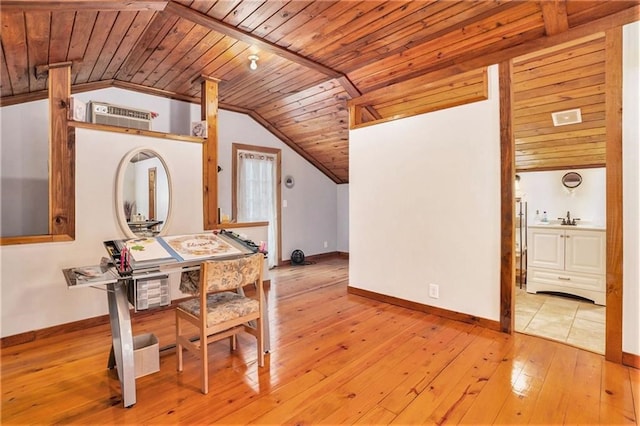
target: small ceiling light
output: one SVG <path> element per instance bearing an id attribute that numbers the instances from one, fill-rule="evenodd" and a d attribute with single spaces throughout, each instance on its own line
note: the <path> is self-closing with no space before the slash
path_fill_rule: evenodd
<path id="1" fill-rule="evenodd" d="M 254 55 L 251 55 L 247 58 L 251 61 L 250 62 L 249 68 L 252 70 L 256 70 L 257 68 L 257 60 L 259 60 L 259 58 L 257 55 L 253 54 Z"/>
<path id="2" fill-rule="evenodd" d="M 551 114 L 552 116 L 554 126 L 561 126 L 565 125 L 581 123 L 582 122 L 581 111 L 579 108 L 577 109 L 568 110 L 564 111 L 554 112 Z"/>

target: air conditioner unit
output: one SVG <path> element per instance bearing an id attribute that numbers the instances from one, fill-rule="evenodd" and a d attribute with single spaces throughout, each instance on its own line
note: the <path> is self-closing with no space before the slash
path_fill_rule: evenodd
<path id="1" fill-rule="evenodd" d="M 146 130 L 151 130 L 152 113 L 148 111 L 119 106 L 106 103 L 91 101 L 89 105 L 90 120 L 92 123 L 123 127 Z"/>

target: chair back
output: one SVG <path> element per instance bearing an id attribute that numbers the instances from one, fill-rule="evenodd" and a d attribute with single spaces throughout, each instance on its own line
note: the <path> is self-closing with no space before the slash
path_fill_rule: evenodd
<path id="1" fill-rule="evenodd" d="M 205 293 L 232 290 L 254 283 L 261 277 L 263 253 L 257 253 L 249 256 L 227 260 L 212 260 L 203 262 L 200 271 L 200 281 L 201 289 Z"/>

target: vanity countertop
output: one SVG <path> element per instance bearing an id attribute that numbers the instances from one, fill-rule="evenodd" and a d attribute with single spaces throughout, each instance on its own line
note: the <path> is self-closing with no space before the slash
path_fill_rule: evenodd
<path id="1" fill-rule="evenodd" d="M 579 223 L 576 225 L 563 225 L 558 221 L 551 221 L 546 223 L 536 223 L 529 225 L 529 228 L 538 228 L 555 229 L 586 230 L 605 231 L 606 227 L 600 225 L 594 224 L 587 222 L 583 223 Z"/>

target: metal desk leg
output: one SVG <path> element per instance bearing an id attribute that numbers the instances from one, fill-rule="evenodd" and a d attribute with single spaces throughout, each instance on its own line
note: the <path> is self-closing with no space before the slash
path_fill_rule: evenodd
<path id="1" fill-rule="evenodd" d="M 124 281 L 119 281 L 108 285 L 108 302 L 113 344 L 112 350 L 115 357 L 115 362 L 121 386 L 124 407 L 132 407 L 136 402 L 135 376 L 134 359 L 134 351 L 133 338 L 128 301 L 126 293 L 126 286 Z M 113 366 L 110 360 L 110 368 Z"/>

